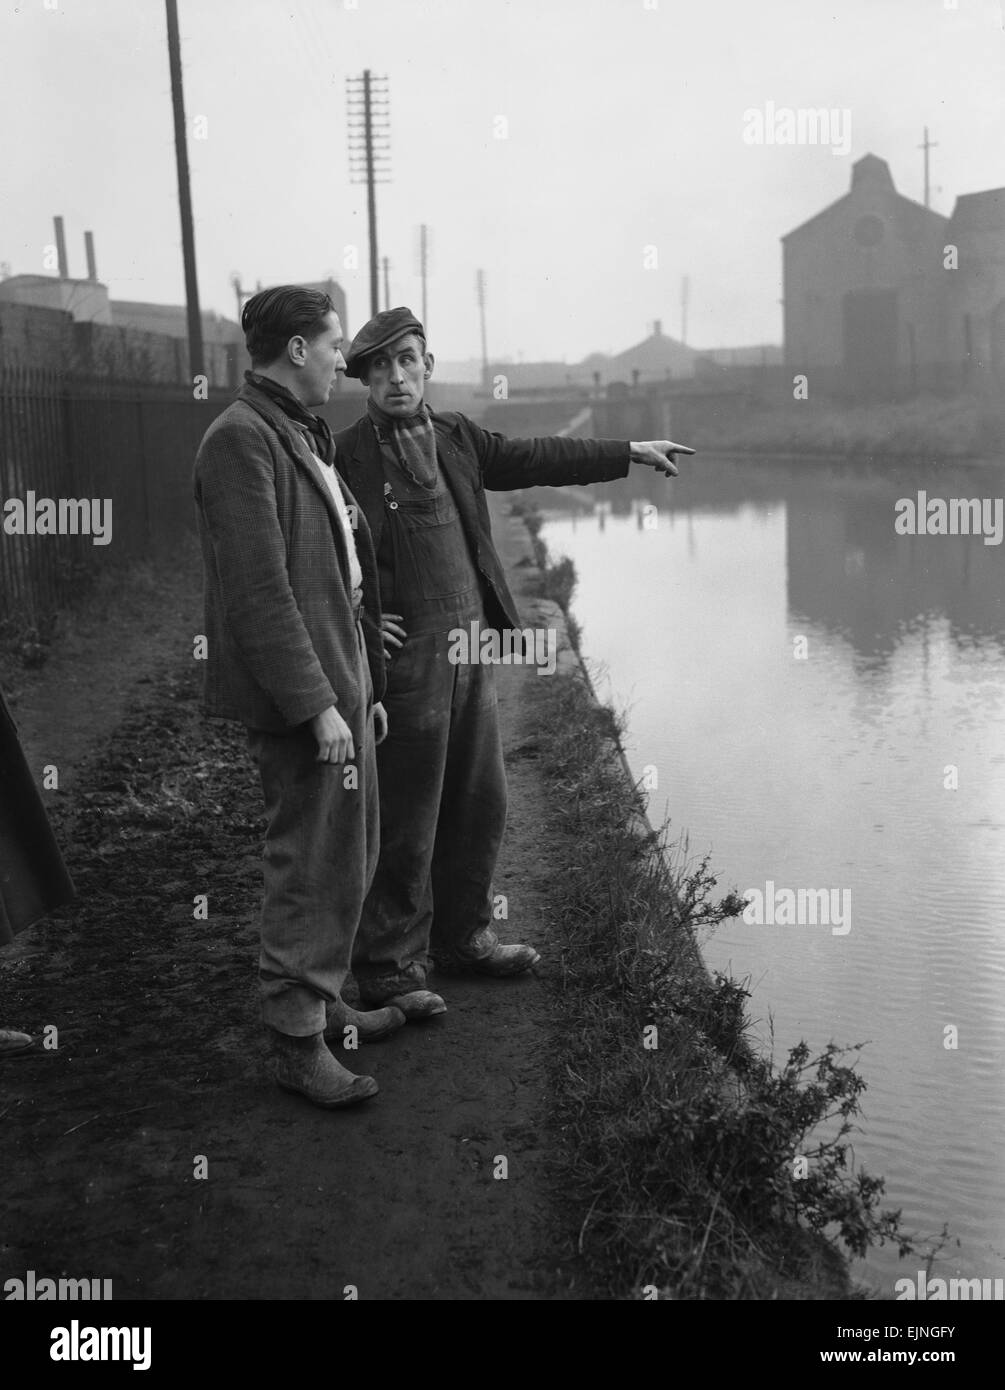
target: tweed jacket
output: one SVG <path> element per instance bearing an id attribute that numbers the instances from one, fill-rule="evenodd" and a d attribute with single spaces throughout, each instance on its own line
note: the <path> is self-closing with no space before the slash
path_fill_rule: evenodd
<path id="1" fill-rule="evenodd" d="M 347 723 L 366 702 L 367 692 L 359 687 L 356 663 L 358 643 L 352 605 L 346 540 L 328 486 L 304 436 L 267 394 L 246 383 L 205 434 L 194 464 L 194 491 L 205 573 L 205 619 L 208 654 L 205 676 L 206 712 L 270 732 L 287 732 L 334 704 Z M 375 701 L 382 699 L 385 684 L 376 560 L 368 525 L 357 503 L 339 480 L 356 529 L 357 552 L 363 575 L 363 607 L 361 614 Z"/>
<path id="2" fill-rule="evenodd" d="M 558 486 L 608 481 L 628 475 L 630 451 L 628 442 L 560 438 L 512 439 L 484 430 L 462 414 L 430 412 L 435 432 L 438 461 L 455 502 L 471 552 L 483 580 L 486 620 L 498 629 L 520 627 L 520 618 L 492 539 L 485 491 L 515 490 L 538 485 Z M 374 546 L 379 546 L 384 523 L 383 466 L 376 435 L 368 415 L 334 436 L 339 469 L 367 519 Z"/>

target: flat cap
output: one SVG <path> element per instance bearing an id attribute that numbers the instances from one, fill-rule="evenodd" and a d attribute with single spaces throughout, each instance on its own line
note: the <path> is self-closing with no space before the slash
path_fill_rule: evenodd
<path id="1" fill-rule="evenodd" d="M 425 333 L 421 323 L 409 308 L 401 306 L 382 311 L 369 320 L 357 333 L 344 356 L 346 361 L 345 376 L 359 379 L 364 359 L 386 347 L 405 334 L 416 333 L 425 338 Z"/>

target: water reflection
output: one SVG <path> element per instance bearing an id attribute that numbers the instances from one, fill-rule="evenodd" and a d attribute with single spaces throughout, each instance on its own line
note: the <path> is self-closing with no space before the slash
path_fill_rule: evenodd
<path id="1" fill-rule="evenodd" d="M 958 1240 L 936 1265 L 950 1275 L 1001 1276 L 1005 1241 L 1005 1184 L 998 1142 L 1005 1111 L 1001 1062 L 1005 1036 L 1005 626 L 1002 546 L 984 545 L 980 536 L 897 536 L 894 504 L 924 487 L 932 498 L 1005 495 L 1005 470 L 962 466 L 919 468 L 696 459 L 683 478 L 669 483 L 641 470 L 606 488 L 540 491 L 548 546 L 575 559 L 580 583 L 574 602 L 588 656 L 608 664 L 607 695 L 628 712 L 630 763 L 660 768 L 660 789 L 649 805 L 654 821 L 668 812 L 699 852 L 711 849 L 721 886 L 837 888 L 851 892 L 854 925 L 845 937 L 812 928 L 727 924 L 705 948 L 710 964 L 753 982 L 755 1014 L 767 1039 L 769 1018 L 780 1051 L 798 1041 L 870 1042 L 862 1064 L 869 1082 L 859 1159 L 887 1176 L 889 1204 L 903 1207 L 906 1225 L 931 1233 L 948 1220 Z M 879 1251 L 864 1268 L 884 1298 L 902 1273 L 893 1252 Z M 944 1027 L 959 1028 L 959 1048 L 946 1049 Z M 807 660 L 795 657 L 797 638 L 807 641 Z"/>
<path id="2" fill-rule="evenodd" d="M 786 516 L 787 597 L 790 611 L 848 639 L 860 655 L 870 660 L 890 657 L 903 630 L 922 618 L 942 615 L 949 619 L 953 639 L 962 643 L 986 637 L 1005 647 L 1005 545 L 989 545 L 972 536 L 899 536 L 894 531 L 895 502 L 923 490 L 931 497 L 974 498 L 1005 497 L 1005 468 L 989 465 L 930 465 L 925 467 L 819 462 L 784 463 L 755 460 L 685 461 L 686 478 L 662 481 L 640 469 L 602 489 L 540 489 L 536 495 L 550 513 L 570 515 L 574 529 L 585 522 L 605 531 L 608 517 L 634 517 L 636 531 L 647 529 L 647 508 L 656 513 L 659 524 L 685 523 L 692 555 L 695 515 L 736 515 L 742 508 L 768 513 L 783 505 Z"/>

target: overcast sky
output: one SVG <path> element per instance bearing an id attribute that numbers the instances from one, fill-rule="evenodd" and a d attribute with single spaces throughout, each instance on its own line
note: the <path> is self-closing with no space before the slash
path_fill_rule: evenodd
<path id="1" fill-rule="evenodd" d="M 781 340 L 780 236 L 846 192 L 852 162 L 870 150 L 889 161 L 899 191 L 922 200 L 922 127 L 931 128 L 933 207 L 948 214 L 956 194 L 1005 185 L 1005 23 L 999 0 L 619 0 L 179 0 L 200 293 L 203 307 L 234 316 L 231 272 L 265 284 L 336 276 L 347 290 L 350 328 L 369 317 L 364 189 L 349 182 L 345 79 L 369 67 L 390 80 L 391 183 L 378 189 L 380 251 L 391 259 L 391 302 L 420 307 L 415 228 L 424 220 L 433 229 L 429 319 L 432 347 L 446 360 L 479 354 L 475 270 L 486 270 L 489 356 L 577 360 L 592 350 L 619 351 L 644 337 L 654 318 L 679 335 L 681 276 L 690 276 L 689 342 L 701 347 Z M 184 299 L 164 3 L 154 0 L 2 0 L 0 119 L 6 135 L 0 185 L 0 258 L 16 273 L 41 272 L 55 212 L 66 219 L 71 275 L 85 275 L 83 231 L 95 231 L 99 275 L 114 296 L 180 304 Z M 751 145 L 745 111 L 824 107 L 851 114 L 851 147 Z M 344 270 L 345 247 L 359 246 L 360 270 Z M 645 268 L 646 247 L 656 247 L 656 267 Z"/>

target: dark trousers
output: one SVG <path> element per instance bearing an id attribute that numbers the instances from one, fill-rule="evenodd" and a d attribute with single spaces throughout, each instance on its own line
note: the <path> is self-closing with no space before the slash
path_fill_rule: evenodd
<path id="1" fill-rule="evenodd" d="M 264 853 L 265 892 L 262 910 L 259 972 L 264 1023 L 280 1032 L 300 1037 L 321 1032 L 326 1026 L 326 1004 L 337 1000 L 348 972 L 363 903 L 376 866 L 379 844 L 379 825 L 372 704 L 369 699 L 349 720 L 354 742 L 355 762 L 342 765 L 316 762 L 317 743 L 307 724 L 284 735 L 248 730 L 248 743 L 260 771 L 268 823 Z M 370 691 L 369 677 L 360 652 L 359 689 Z"/>
<path id="2" fill-rule="evenodd" d="M 401 991 L 424 987 L 431 952 L 451 955 L 492 919 L 492 879 L 506 823 L 506 785 L 493 666 L 448 662 L 449 635 L 443 631 L 411 635 L 391 663 L 385 703 L 389 724 L 389 736 L 377 750 L 381 831 L 381 849 L 376 874 L 365 903 L 353 958 L 353 972 L 364 1000 L 375 1004 Z"/>

